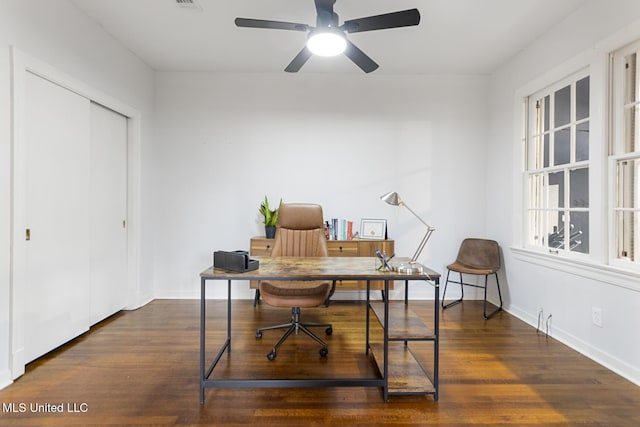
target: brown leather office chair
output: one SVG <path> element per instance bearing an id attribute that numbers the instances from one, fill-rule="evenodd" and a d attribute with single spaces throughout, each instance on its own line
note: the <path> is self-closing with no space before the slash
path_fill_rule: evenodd
<path id="1" fill-rule="evenodd" d="M 500 261 L 499 245 L 496 241 L 483 239 L 471 238 L 466 238 L 461 245 L 456 260 L 451 264 L 447 266 L 448 271 L 442 298 L 442 308 L 445 309 L 462 302 L 464 295 L 464 286 L 471 286 L 480 288 L 484 288 L 484 302 L 483 313 L 485 320 L 490 318 L 502 309 L 502 300 L 497 273 L 501 266 Z M 500 302 L 499 307 L 488 315 L 486 311 L 487 301 L 487 290 L 488 276 L 494 273 Z M 461 284 L 461 298 L 445 305 L 445 298 L 448 282 Z M 484 285 L 471 284 L 463 281 L 463 274 L 481 275 L 485 275 Z M 460 277 L 460 281 L 449 280 L 449 275 L 451 271 L 459 272 Z"/>
<path id="2" fill-rule="evenodd" d="M 320 355 L 325 357 L 328 353 L 327 344 L 306 327 L 313 326 L 325 327 L 327 336 L 332 333 L 332 324 L 310 323 L 300 323 L 300 307 L 315 307 L 326 303 L 332 289 L 332 281 L 262 281 L 259 285 L 260 294 L 266 304 L 277 307 L 291 307 L 292 315 L 290 322 L 278 325 L 260 328 L 256 332 L 256 338 L 261 338 L 264 330 L 287 328 L 285 333 L 267 356 L 271 360 L 275 359 L 278 347 L 294 332 L 298 334 L 301 330 L 321 345 Z M 321 206 L 313 204 L 282 204 L 278 212 L 278 225 L 271 255 L 273 257 L 285 256 L 294 257 L 312 257 L 329 256 L 324 231 L 323 215 Z"/>

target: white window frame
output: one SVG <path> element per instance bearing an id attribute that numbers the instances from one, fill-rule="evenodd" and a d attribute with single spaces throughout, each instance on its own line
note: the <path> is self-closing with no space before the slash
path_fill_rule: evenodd
<path id="1" fill-rule="evenodd" d="M 610 162 L 607 158 L 611 128 L 614 124 L 609 107 L 609 97 L 612 90 L 610 74 L 610 54 L 635 41 L 640 40 L 640 24 L 635 30 L 617 33 L 599 43 L 592 49 L 586 50 L 533 78 L 515 91 L 513 110 L 514 116 L 513 141 L 519 141 L 513 153 L 513 180 L 522 184 L 516 188 L 513 207 L 513 241 L 510 250 L 514 259 L 560 271 L 590 280 L 594 280 L 614 286 L 640 292 L 640 270 L 610 262 L 609 255 L 611 251 L 611 222 L 608 218 L 612 208 L 612 170 Z M 542 89 L 586 67 L 589 67 L 590 83 L 590 146 L 589 151 L 590 167 L 589 176 L 590 198 L 590 256 L 582 259 L 575 257 L 564 257 L 549 253 L 539 249 L 532 249 L 526 245 L 526 228 L 528 224 L 524 216 L 526 209 L 527 182 L 524 171 L 526 166 L 525 135 L 527 123 L 523 100 Z"/>
<path id="2" fill-rule="evenodd" d="M 608 168 L 609 172 L 608 177 L 608 196 L 609 217 L 608 232 L 610 236 L 608 250 L 608 263 L 612 266 L 635 271 L 640 271 L 640 240 L 637 235 L 640 228 L 640 211 L 638 205 L 634 210 L 637 214 L 635 221 L 636 231 L 635 261 L 618 257 L 617 226 L 618 219 L 616 213 L 622 210 L 617 208 L 617 197 L 619 190 L 617 172 L 617 162 L 625 160 L 640 160 L 640 145 L 634 152 L 624 153 L 624 89 L 625 85 L 624 58 L 634 52 L 639 54 L 637 59 L 640 59 L 640 37 L 636 40 L 624 47 L 613 50 L 610 54 L 610 68 L 609 72 L 611 89 L 609 103 L 609 118 L 610 126 L 609 139 Z M 636 174 L 636 188 L 640 188 L 640 174 Z M 636 123 L 637 129 L 640 132 L 640 123 Z M 640 63 L 636 70 L 640 73 Z"/>
<path id="3" fill-rule="evenodd" d="M 553 150 L 549 146 L 549 166 L 539 165 L 533 165 L 532 156 L 537 156 L 536 151 L 537 147 L 533 139 L 533 135 L 540 136 L 538 130 L 532 130 L 530 126 L 536 126 L 538 118 L 536 108 L 532 106 L 539 100 L 552 95 L 557 91 L 567 86 L 571 86 L 570 106 L 575 106 L 576 86 L 577 82 L 587 77 L 591 78 L 589 66 L 578 70 L 539 89 L 523 98 L 523 104 L 525 111 L 523 117 L 524 123 L 522 135 L 522 143 L 524 152 L 523 165 L 523 179 L 524 209 L 522 213 L 523 217 L 523 237 L 524 247 L 533 251 L 545 252 L 564 257 L 586 260 L 591 258 L 591 251 L 584 253 L 568 249 L 569 243 L 568 233 L 565 233 L 565 249 L 551 248 L 546 241 L 544 245 L 535 244 L 531 242 L 530 234 L 534 232 L 531 222 L 530 213 L 539 212 L 548 218 L 544 221 L 549 221 L 549 214 L 563 211 L 567 214 L 578 212 L 587 212 L 591 218 L 591 201 L 588 208 L 572 208 L 569 203 L 570 191 L 569 175 L 571 170 L 586 168 L 591 172 L 591 147 L 592 143 L 591 132 L 591 106 L 587 119 L 576 120 L 574 107 L 568 124 L 557 127 L 550 127 L 548 131 L 549 136 L 559 129 L 569 128 L 571 132 L 570 141 L 570 155 L 571 159 L 568 163 L 560 165 L 553 165 Z M 531 178 L 537 175 L 542 176 L 544 180 L 542 200 L 550 200 L 547 193 L 550 189 L 548 183 L 549 174 L 562 172 L 564 176 L 564 208 L 552 208 L 541 202 L 542 206 L 531 206 L 530 184 Z M 578 124 L 587 121 L 590 125 L 589 149 L 590 153 L 588 160 L 578 161 L 574 160 L 576 139 L 574 130 Z M 549 110 L 549 117 L 554 116 L 554 103 L 550 101 Z M 588 237 L 591 237 L 592 222 L 590 217 Z M 543 227 L 542 232 L 546 233 L 549 227 Z M 590 186 L 590 196 L 592 190 Z"/>

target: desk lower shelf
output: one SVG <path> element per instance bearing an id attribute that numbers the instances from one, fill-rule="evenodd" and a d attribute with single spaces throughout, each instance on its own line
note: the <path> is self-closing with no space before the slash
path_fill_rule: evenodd
<path id="1" fill-rule="evenodd" d="M 404 303 L 397 301 L 391 301 L 389 304 L 389 330 L 388 335 L 390 340 L 414 340 L 429 341 L 437 339 L 435 335 L 413 311 Z M 381 325 L 384 325 L 384 302 L 371 302 L 370 307 Z"/>
<path id="2" fill-rule="evenodd" d="M 399 394 L 436 394 L 436 389 L 426 371 L 420 364 L 407 342 L 420 341 L 435 342 L 437 338 L 436 334 L 426 326 L 422 320 L 403 302 L 389 302 L 388 340 L 388 390 L 390 395 Z M 384 369 L 384 343 L 372 343 L 370 347 L 372 355 L 381 373 Z M 369 305 L 381 326 L 385 324 L 384 302 L 371 302 Z"/>
<path id="3" fill-rule="evenodd" d="M 431 380 L 417 361 L 410 348 L 401 342 L 389 342 L 388 380 L 388 389 L 390 395 L 399 394 L 430 394 L 436 391 Z M 370 345 L 371 352 L 379 370 L 383 373 L 384 349 L 384 345 L 381 343 Z"/>

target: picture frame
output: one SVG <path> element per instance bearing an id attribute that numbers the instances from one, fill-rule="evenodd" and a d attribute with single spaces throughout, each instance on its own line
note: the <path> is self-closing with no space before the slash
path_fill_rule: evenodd
<path id="1" fill-rule="evenodd" d="M 387 223 L 386 219 L 361 219 L 360 234 L 360 239 L 369 239 L 384 240 L 386 235 L 386 229 Z"/>

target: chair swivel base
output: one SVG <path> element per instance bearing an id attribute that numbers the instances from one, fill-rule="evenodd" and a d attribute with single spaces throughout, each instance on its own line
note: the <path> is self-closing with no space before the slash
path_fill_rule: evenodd
<path id="1" fill-rule="evenodd" d="M 258 339 L 262 338 L 262 332 L 266 330 L 281 329 L 287 328 L 287 331 L 273 347 L 271 351 L 267 354 L 267 358 L 272 361 L 276 358 L 278 348 L 294 331 L 297 334 L 301 331 L 319 343 L 322 347 L 319 352 L 322 357 L 327 356 L 328 352 L 327 344 L 306 327 L 326 327 L 325 333 L 330 336 L 333 331 L 331 324 L 315 323 L 300 323 L 300 308 L 292 308 L 292 317 L 289 323 L 260 328 L 256 330 L 256 338 Z"/>

